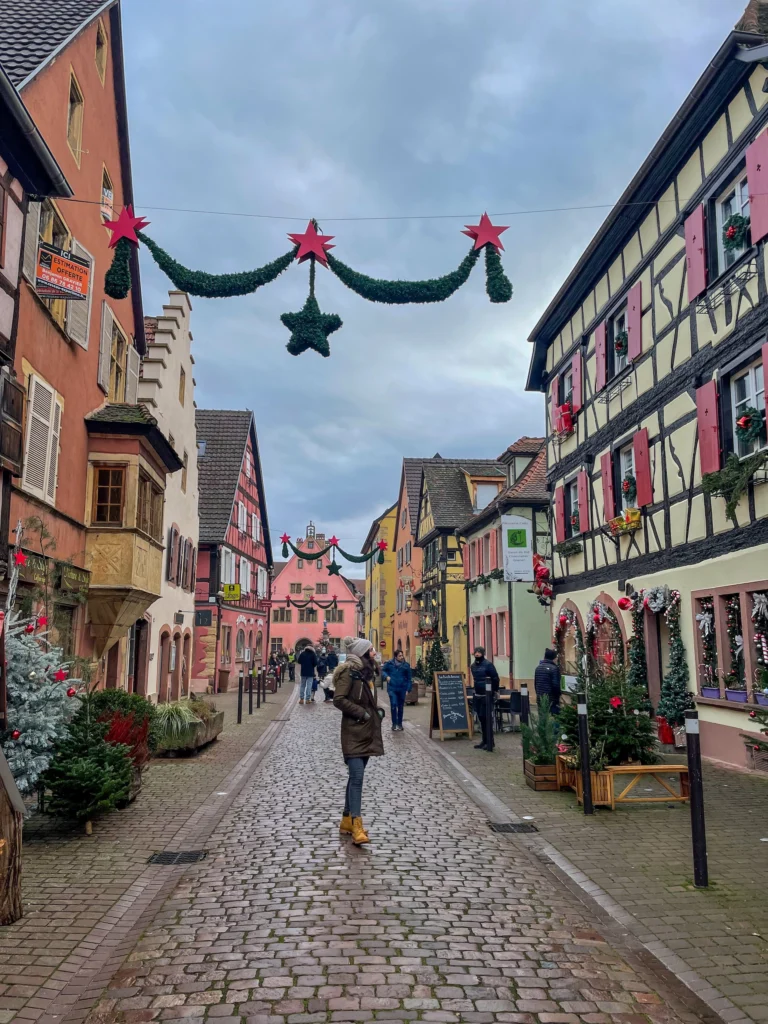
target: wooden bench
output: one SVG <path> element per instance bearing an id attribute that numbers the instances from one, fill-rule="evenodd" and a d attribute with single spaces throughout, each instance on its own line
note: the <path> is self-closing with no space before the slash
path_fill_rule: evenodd
<path id="1" fill-rule="evenodd" d="M 602 770 L 591 772 L 593 804 L 615 810 L 616 804 L 686 802 L 689 798 L 689 778 L 687 765 L 677 764 L 666 764 L 644 765 L 629 765 L 609 766 Z M 556 761 L 558 788 L 572 788 L 576 793 L 578 802 L 583 803 L 582 774 L 573 761 L 559 754 Z M 629 796 L 639 782 L 650 776 L 666 791 L 665 795 Z M 627 776 L 630 780 L 617 795 L 614 782 L 616 776 Z M 663 776 L 678 775 L 679 792 L 675 790 Z"/>

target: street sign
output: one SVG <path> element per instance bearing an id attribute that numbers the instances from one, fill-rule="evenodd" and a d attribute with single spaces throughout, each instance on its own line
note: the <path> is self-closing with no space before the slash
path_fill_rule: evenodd
<path id="1" fill-rule="evenodd" d="M 225 601 L 240 601 L 241 597 L 241 588 L 240 584 L 223 584 L 223 596 Z"/>

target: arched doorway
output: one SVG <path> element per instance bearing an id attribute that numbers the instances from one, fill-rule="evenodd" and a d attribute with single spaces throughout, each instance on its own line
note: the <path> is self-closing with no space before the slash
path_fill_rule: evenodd
<path id="1" fill-rule="evenodd" d="M 260 629 L 257 633 L 256 637 L 255 660 L 259 666 L 263 666 L 263 634 Z"/>
<path id="2" fill-rule="evenodd" d="M 190 690 L 191 654 L 191 635 L 187 632 L 183 639 L 182 676 L 182 695 L 187 696 Z"/>
<path id="3" fill-rule="evenodd" d="M 301 638 L 296 642 L 294 650 L 296 656 L 297 655 L 308 646 L 312 646 L 312 641 L 307 638 Z"/>
<path id="4" fill-rule="evenodd" d="M 410 636 L 406 636 L 405 658 L 406 662 L 410 663 L 411 652 L 410 643 Z"/>
<path id="5" fill-rule="evenodd" d="M 182 637 L 180 633 L 176 633 L 173 638 L 171 650 L 171 662 L 169 666 L 169 670 L 171 682 L 171 700 L 178 700 L 181 694 L 182 652 Z"/>
<path id="6" fill-rule="evenodd" d="M 171 641 L 170 632 L 162 632 L 160 638 L 158 665 L 158 684 L 157 688 L 158 702 L 163 703 L 167 702 L 169 698 L 169 686 L 168 677 L 171 655 Z"/>

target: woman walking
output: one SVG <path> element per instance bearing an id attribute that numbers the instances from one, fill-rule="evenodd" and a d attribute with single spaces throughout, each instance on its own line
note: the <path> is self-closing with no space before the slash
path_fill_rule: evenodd
<path id="1" fill-rule="evenodd" d="M 346 637 L 343 642 L 347 655 L 346 661 L 334 671 L 334 704 L 343 714 L 341 726 L 341 747 L 348 773 L 344 810 L 339 832 L 351 834 L 356 845 L 369 843 L 370 839 L 363 826 L 361 814 L 362 792 L 365 768 L 371 756 L 382 756 L 384 752 L 381 727 L 383 713 L 377 706 L 375 684 L 376 669 L 373 646 L 368 640 Z"/>

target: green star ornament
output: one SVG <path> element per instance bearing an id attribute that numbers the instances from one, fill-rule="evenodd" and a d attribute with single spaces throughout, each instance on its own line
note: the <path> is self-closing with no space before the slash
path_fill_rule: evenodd
<path id="1" fill-rule="evenodd" d="M 298 355 L 309 349 L 313 349 L 326 358 L 331 354 L 327 336 L 342 327 L 342 319 L 336 314 L 322 314 L 315 296 L 309 295 L 301 312 L 281 314 L 280 320 L 292 333 L 286 348 L 293 355 Z"/>
<path id="2" fill-rule="evenodd" d="M 341 567 L 335 560 L 328 564 L 328 575 L 334 575 L 339 576 Z"/>

